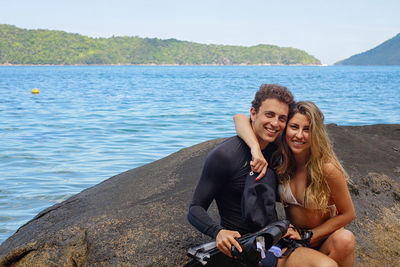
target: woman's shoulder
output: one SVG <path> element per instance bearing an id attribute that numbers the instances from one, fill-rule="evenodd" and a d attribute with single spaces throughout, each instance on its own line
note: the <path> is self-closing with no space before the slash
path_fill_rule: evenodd
<path id="1" fill-rule="evenodd" d="M 332 172 L 339 171 L 339 169 L 332 161 L 328 161 L 328 162 L 323 163 L 323 170 L 324 174 L 328 174 Z"/>
<path id="2" fill-rule="evenodd" d="M 331 161 L 324 163 L 323 168 L 323 175 L 330 185 L 333 182 L 337 182 L 339 177 L 339 180 L 345 180 L 343 171 L 342 170 L 338 165 Z"/>

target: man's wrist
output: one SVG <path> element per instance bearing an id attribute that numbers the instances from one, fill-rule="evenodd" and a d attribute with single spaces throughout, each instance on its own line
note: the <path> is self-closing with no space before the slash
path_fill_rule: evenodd
<path id="1" fill-rule="evenodd" d="M 217 226 L 214 232 L 213 237 L 215 240 L 217 236 L 221 230 L 225 230 L 224 229 L 222 226 L 218 226 L 218 228 Z"/>

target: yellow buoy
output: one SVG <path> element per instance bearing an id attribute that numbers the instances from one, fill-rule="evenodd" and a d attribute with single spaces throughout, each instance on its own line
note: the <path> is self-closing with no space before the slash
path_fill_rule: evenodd
<path id="1" fill-rule="evenodd" d="M 32 94 L 39 94 L 39 90 L 37 88 L 33 88 L 35 89 L 32 89 Z"/>

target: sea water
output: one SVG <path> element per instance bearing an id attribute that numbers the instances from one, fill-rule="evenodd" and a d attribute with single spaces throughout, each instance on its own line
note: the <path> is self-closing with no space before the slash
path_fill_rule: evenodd
<path id="1" fill-rule="evenodd" d="M 294 94 L 297 100 L 310 100 L 315 102 L 325 114 L 326 122 L 342 125 L 391 124 L 400 122 L 400 67 L 362 67 L 336 66 L 320 67 L 298 66 L 1 66 L 0 72 L 0 243 L 40 211 L 106 179 L 119 173 L 159 159 L 181 149 L 210 139 L 230 136 L 235 134 L 232 116 L 237 113 L 249 113 L 250 104 L 255 92 L 262 83 L 277 83 L 287 86 Z M 33 88 L 39 88 L 40 94 L 31 94 Z"/>

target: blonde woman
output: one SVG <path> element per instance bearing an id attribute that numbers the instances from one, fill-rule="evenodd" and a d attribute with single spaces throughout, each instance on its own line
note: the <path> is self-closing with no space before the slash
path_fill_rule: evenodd
<path id="1" fill-rule="evenodd" d="M 351 231 L 342 228 L 353 220 L 355 216 L 354 208 L 346 182 L 346 173 L 337 158 L 330 143 L 324 123 L 324 116 L 317 106 L 313 102 L 303 101 L 295 104 L 290 110 L 286 128 L 282 134 L 279 151 L 275 156 L 273 167 L 280 180 L 279 189 L 280 198 L 285 208 L 287 217 L 296 228 L 307 229 L 312 231 L 310 246 L 334 260 L 340 266 L 354 266 L 355 238 Z M 268 166 L 260 150 L 257 139 L 253 133 L 247 116 L 240 114 L 234 116 L 237 133 L 246 143 L 250 147 L 253 159 L 251 165 L 255 172 L 260 172 L 260 178 Z M 316 253 L 306 253 L 310 248 L 301 247 L 295 250 L 289 256 L 278 261 L 278 266 L 295 266 L 299 264 L 299 258 L 306 258 Z M 300 239 L 299 235 L 291 235 L 290 238 Z M 297 260 L 291 262 L 291 258 Z"/>

